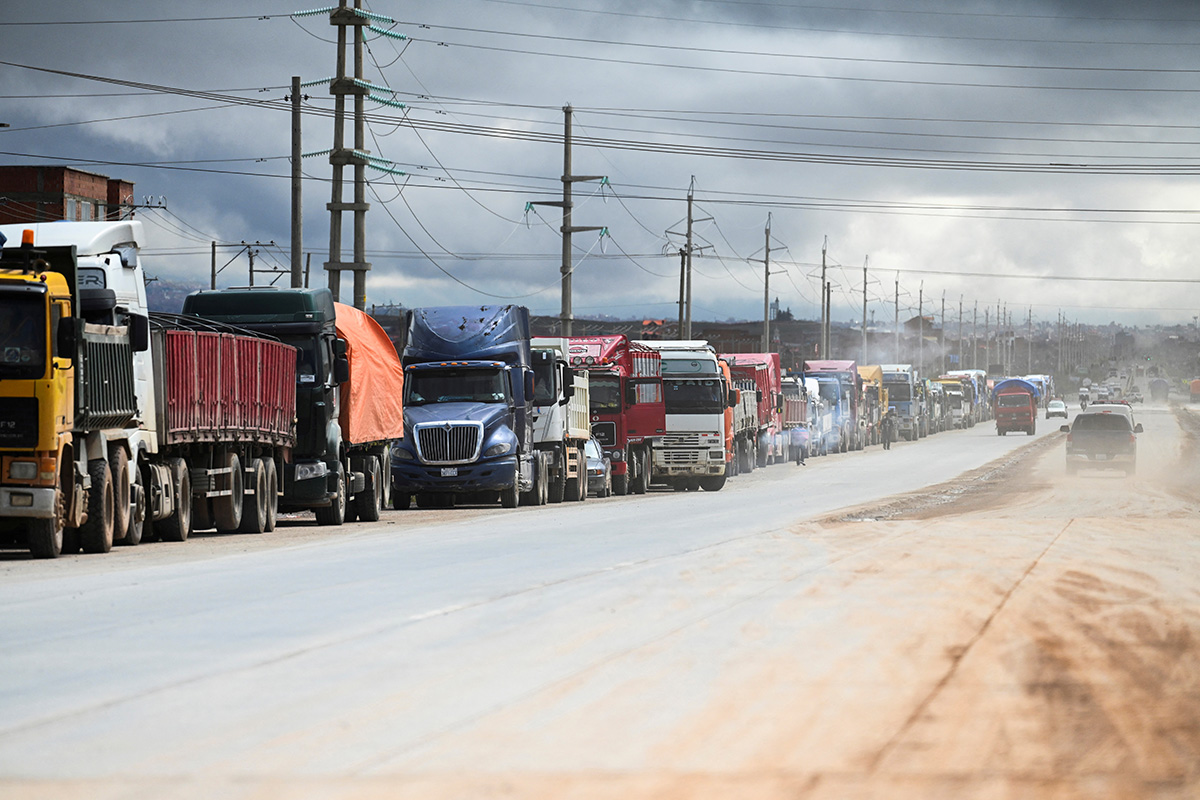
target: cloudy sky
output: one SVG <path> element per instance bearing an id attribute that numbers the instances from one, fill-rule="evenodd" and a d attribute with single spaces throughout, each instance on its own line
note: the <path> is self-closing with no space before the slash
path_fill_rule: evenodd
<path id="1" fill-rule="evenodd" d="M 407 39 L 369 33 L 365 77 L 406 109 L 369 101 L 368 150 L 394 171 L 368 170 L 368 303 L 460 304 L 519 300 L 538 314 L 559 312 L 560 210 L 526 203 L 560 199 L 564 105 L 573 106 L 573 173 L 608 179 L 575 183 L 574 225 L 606 228 L 574 235 L 574 313 L 674 318 L 689 187 L 694 185 L 694 318 L 762 318 L 765 229 L 770 218 L 771 295 L 800 317 L 816 318 L 823 245 L 839 321 L 861 316 L 864 263 L 869 314 L 880 323 L 891 323 L 898 279 L 901 315 L 946 308 L 950 320 L 1004 306 L 1015 319 L 1140 323 L 1189 323 L 1200 310 L 1200 112 L 1200 6 L 1192 2 L 846 0 L 809 2 L 514 0 L 371 1 L 363 7 L 395 20 L 376 24 Z M 260 264 L 288 265 L 290 113 L 284 99 L 293 74 L 312 82 L 334 75 L 336 50 L 328 15 L 291 16 L 307 6 L 277 2 L 10 2 L 0 27 L 1 163 L 69 164 L 136 182 L 137 198 L 166 198 L 167 210 L 144 210 L 148 271 L 166 281 L 206 284 L 210 242 L 275 241 L 260 251 Z M 304 159 L 304 251 L 313 253 L 314 283 L 329 252 L 330 165 L 320 156 Z M 328 150 L 334 130 L 327 84 L 306 88 L 304 151 Z M 222 284 L 245 283 L 244 256 L 221 274 Z M 223 264 L 237 248 L 221 247 Z"/>

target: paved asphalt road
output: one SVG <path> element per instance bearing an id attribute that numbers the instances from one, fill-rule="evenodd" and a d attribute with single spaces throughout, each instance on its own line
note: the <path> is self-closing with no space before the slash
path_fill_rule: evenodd
<path id="1" fill-rule="evenodd" d="M 733 480 L 719 493 L 668 493 L 537 508 L 387 512 L 381 523 L 332 530 L 299 523 L 263 537 L 209 536 L 42 563 L 15 554 L 0 561 L 0 797 L 739 797 L 1188 796 L 1200 775 L 1200 689 L 1197 500 L 1193 491 L 1195 430 L 1164 409 L 1146 409 L 1138 478 L 1096 473 L 1066 478 L 1056 426 L 1039 419 L 1039 435 L 997 437 L 991 423 L 893 447 L 769 467 Z M 937 491 L 885 501 L 937 484 Z"/>

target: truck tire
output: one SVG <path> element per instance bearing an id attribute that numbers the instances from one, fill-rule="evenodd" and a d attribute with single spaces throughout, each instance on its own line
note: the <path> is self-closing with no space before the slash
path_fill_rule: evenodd
<path id="1" fill-rule="evenodd" d="M 131 510 L 127 527 L 123 536 L 115 543 L 124 546 L 137 546 L 142 542 L 145 530 L 146 516 L 148 512 L 145 487 L 148 483 L 145 473 L 145 464 L 135 470 L 136 479 L 131 488 Z"/>
<path id="2" fill-rule="evenodd" d="M 612 475 L 612 492 L 618 496 L 626 496 L 629 492 L 629 482 L 628 465 L 627 472 L 619 475 Z"/>
<path id="3" fill-rule="evenodd" d="M 113 486 L 114 501 L 113 512 L 113 540 L 124 539 L 127 534 L 131 516 L 130 509 L 132 494 L 129 473 L 129 459 L 125 447 L 121 444 L 117 444 L 110 449 L 109 462 Z"/>
<path id="4" fill-rule="evenodd" d="M 555 477 L 548 481 L 548 503 L 562 503 L 566 494 L 566 490 L 567 482 L 564 463 L 560 468 Z"/>
<path id="5" fill-rule="evenodd" d="M 579 448 L 578 452 L 579 462 L 579 475 L 578 479 L 579 485 L 579 492 L 578 501 L 582 502 L 587 500 L 589 496 L 589 474 L 587 468 L 587 462 L 586 455 L 583 449 Z"/>
<path id="6" fill-rule="evenodd" d="M 32 558 L 47 559 L 57 558 L 63 551 L 64 540 L 65 494 L 60 483 L 55 502 L 56 510 L 55 517 L 48 519 L 38 519 L 30 520 L 27 542 Z"/>
<path id="7" fill-rule="evenodd" d="M 222 466 L 229 469 L 227 484 L 230 494 L 211 498 L 213 517 L 217 531 L 230 532 L 238 530 L 241 521 L 244 498 L 244 475 L 241 460 L 236 452 L 227 451 L 222 460 Z"/>
<path id="8" fill-rule="evenodd" d="M 190 474 L 187 463 L 181 457 L 168 458 L 167 465 L 171 474 L 172 490 L 175 500 L 175 510 L 173 514 L 154 524 L 155 531 L 164 542 L 185 542 L 191 532 L 192 512 Z"/>
<path id="9" fill-rule="evenodd" d="M 519 482 L 514 476 L 514 480 L 511 485 L 500 492 L 500 501 L 503 508 L 508 509 L 512 509 L 517 508 L 520 502 L 520 497 Z"/>
<path id="10" fill-rule="evenodd" d="M 721 491 L 726 482 L 726 478 L 723 474 L 718 476 L 710 476 L 699 478 L 699 485 L 704 491 L 711 492 Z"/>
<path id="11" fill-rule="evenodd" d="M 106 459 L 94 459 L 89 462 L 89 472 L 91 479 L 91 488 L 88 494 L 88 520 L 79 528 L 80 544 L 85 553 L 105 553 L 111 551 L 114 529 L 114 513 L 115 497 L 110 464 Z"/>
<path id="12" fill-rule="evenodd" d="M 340 526 L 344 523 L 347 502 L 346 497 L 346 482 L 344 469 L 340 461 L 336 464 L 335 479 L 335 496 L 327 507 L 319 507 L 314 510 L 318 525 L 327 526 Z"/>
<path id="13" fill-rule="evenodd" d="M 210 498 L 201 496 L 191 498 L 191 532 L 209 530 L 216 528 L 215 527 L 212 508 L 212 502 Z"/>
<path id="14" fill-rule="evenodd" d="M 242 504 L 241 519 L 238 528 L 239 532 L 260 534 L 266 532 L 267 528 L 268 505 L 267 492 L 267 470 L 263 459 L 254 457 L 249 468 L 252 475 L 251 484 L 252 493 L 243 495 Z"/>
<path id="15" fill-rule="evenodd" d="M 276 528 L 278 513 L 278 478 L 277 469 L 273 458 L 268 458 L 264 461 L 267 472 L 267 523 L 265 531 L 270 532 Z"/>
<path id="16" fill-rule="evenodd" d="M 761 446 L 756 446 L 756 466 L 759 468 L 765 468 L 768 464 L 768 454 L 766 449 Z"/>
<path id="17" fill-rule="evenodd" d="M 382 470 L 377 456 L 369 455 L 365 463 L 365 484 L 364 491 L 356 496 L 358 517 L 361 521 L 370 522 L 379 521 L 381 514 L 383 497 L 382 484 Z"/>
<path id="18" fill-rule="evenodd" d="M 575 478 L 566 478 L 564 496 L 567 501 L 576 502 L 586 499 L 586 460 L 582 455 L 582 451 L 576 449 L 577 474 Z M 564 475 L 566 461 L 564 457 Z"/>
<path id="19" fill-rule="evenodd" d="M 637 452 L 635 459 L 638 465 L 637 473 L 632 486 L 632 490 L 634 494 L 642 495 L 647 493 L 650 485 L 650 454 L 649 450 L 643 449 Z"/>
<path id="20" fill-rule="evenodd" d="M 410 510 L 412 503 L 412 495 L 406 492 L 397 491 L 393 486 L 391 494 L 391 505 L 394 510 Z"/>

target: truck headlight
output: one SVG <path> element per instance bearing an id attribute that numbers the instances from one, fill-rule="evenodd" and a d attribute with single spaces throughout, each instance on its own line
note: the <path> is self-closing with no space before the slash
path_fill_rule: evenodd
<path id="1" fill-rule="evenodd" d="M 616 449 L 609 452 L 609 456 L 611 461 L 615 463 L 619 463 L 624 461 L 624 451 Z"/>
<path id="2" fill-rule="evenodd" d="M 308 462 L 295 464 L 294 481 L 300 481 L 324 477 L 328 474 L 328 469 L 325 462 Z"/>
<path id="3" fill-rule="evenodd" d="M 415 455 L 402 446 L 398 444 L 392 447 L 391 452 L 392 459 L 393 458 L 400 461 L 411 461 L 416 459 Z"/>
<path id="4" fill-rule="evenodd" d="M 38 475 L 38 466 L 36 461 L 12 461 L 9 466 L 9 477 L 14 480 L 29 481 L 36 479 Z"/>
<path id="5" fill-rule="evenodd" d="M 483 454 L 487 457 L 494 457 L 502 455 L 510 451 L 512 447 L 510 443 L 504 442 L 490 446 Z"/>

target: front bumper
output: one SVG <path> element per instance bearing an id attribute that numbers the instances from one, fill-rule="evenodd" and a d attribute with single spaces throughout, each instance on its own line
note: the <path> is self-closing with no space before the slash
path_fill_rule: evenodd
<path id="1" fill-rule="evenodd" d="M 392 460 L 392 475 L 393 491 L 405 494 L 424 492 L 468 493 L 482 491 L 498 491 L 510 488 L 518 476 L 518 462 L 515 454 L 486 461 L 444 467 L 427 465 L 407 460 Z"/>
<path id="2" fill-rule="evenodd" d="M 52 519 L 55 515 L 56 488 L 0 487 L 0 518 L 13 519 Z"/>

